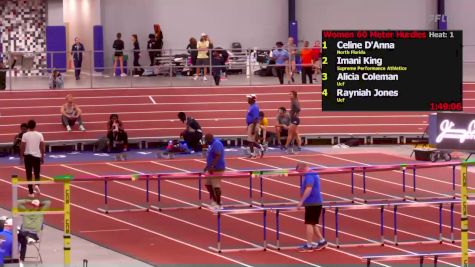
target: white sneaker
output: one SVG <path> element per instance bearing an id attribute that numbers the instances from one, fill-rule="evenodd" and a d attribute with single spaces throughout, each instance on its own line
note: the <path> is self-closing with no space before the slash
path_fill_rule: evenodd
<path id="1" fill-rule="evenodd" d="M 123 77 L 127 77 L 127 74 L 125 73 L 123 73 L 119 76 Z"/>
<path id="2" fill-rule="evenodd" d="M 67 125 L 66 128 L 67 131 L 70 132 L 72 131 L 71 126 Z"/>
<path id="3" fill-rule="evenodd" d="M 36 242 L 36 240 L 30 237 L 27 237 L 27 242 L 28 244 L 32 244 Z"/>
<path id="4" fill-rule="evenodd" d="M 203 81 L 207 81 L 207 80 L 206 76 L 203 76 Z"/>
<path id="5" fill-rule="evenodd" d="M 80 124 L 79 129 L 84 132 L 85 131 L 87 130 L 85 128 L 82 124 L 81 126 Z"/>
<path id="6" fill-rule="evenodd" d="M 41 194 L 40 188 L 39 185 L 35 185 L 34 188 L 34 192 L 37 194 Z"/>
<path id="7" fill-rule="evenodd" d="M 199 76 L 198 75 L 194 75 L 193 80 L 198 80 Z"/>

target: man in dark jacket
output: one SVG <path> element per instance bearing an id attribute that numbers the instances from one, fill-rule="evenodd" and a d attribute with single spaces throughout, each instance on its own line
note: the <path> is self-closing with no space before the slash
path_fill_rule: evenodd
<path id="1" fill-rule="evenodd" d="M 75 42 L 72 47 L 71 54 L 73 57 L 75 72 L 76 81 L 80 79 L 80 75 L 82 63 L 84 49 L 84 45 L 81 43 L 80 42 L 78 37 L 77 36 L 74 40 Z"/>
<path id="2" fill-rule="evenodd" d="M 158 51 L 156 50 L 158 46 L 156 38 L 154 34 L 149 34 L 149 40 L 147 44 L 147 48 L 149 51 L 150 62 L 151 62 L 150 66 L 154 66 L 155 64 L 155 59 Z"/>

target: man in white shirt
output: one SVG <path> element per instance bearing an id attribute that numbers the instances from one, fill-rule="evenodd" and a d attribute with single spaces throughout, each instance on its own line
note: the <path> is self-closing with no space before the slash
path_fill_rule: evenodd
<path id="1" fill-rule="evenodd" d="M 27 122 L 28 128 L 28 132 L 22 135 L 22 140 L 20 150 L 20 158 L 22 162 L 24 162 L 26 173 L 26 177 L 28 181 L 32 181 L 32 172 L 34 172 L 35 180 L 38 181 L 40 180 L 40 165 L 44 162 L 45 148 L 44 139 L 43 135 L 35 130 L 36 126 L 36 123 L 33 119 Z M 34 197 L 34 192 L 33 187 L 30 183 L 28 186 L 29 192 L 29 197 Z M 38 185 L 35 185 L 35 189 L 36 193 L 40 193 Z"/>

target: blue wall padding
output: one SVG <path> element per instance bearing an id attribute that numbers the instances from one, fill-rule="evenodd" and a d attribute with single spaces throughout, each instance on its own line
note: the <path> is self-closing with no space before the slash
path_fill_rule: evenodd
<path id="1" fill-rule="evenodd" d="M 46 40 L 47 62 L 48 72 L 51 72 L 51 69 L 56 69 L 62 72 L 66 72 L 67 62 L 67 55 L 65 51 L 67 50 L 66 45 L 66 26 L 46 26 Z M 59 52 L 57 53 L 51 53 L 53 52 Z"/>
<path id="2" fill-rule="evenodd" d="M 97 72 L 103 72 L 104 70 L 104 43 L 103 30 L 103 26 L 101 25 L 95 25 L 93 28 L 93 34 L 94 56 L 94 70 Z"/>

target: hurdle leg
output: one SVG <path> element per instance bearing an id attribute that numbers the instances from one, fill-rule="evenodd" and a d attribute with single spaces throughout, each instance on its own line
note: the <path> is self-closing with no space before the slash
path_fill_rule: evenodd
<path id="1" fill-rule="evenodd" d="M 381 206 L 380 213 L 380 230 L 381 242 L 381 246 L 384 246 L 384 241 L 385 243 L 384 236 L 384 206 Z"/>
<path id="2" fill-rule="evenodd" d="M 436 254 L 434 257 L 434 267 L 437 267 L 438 261 L 438 257 Z"/>
<path id="3" fill-rule="evenodd" d="M 413 172 L 413 190 L 415 193 L 416 189 L 416 168 L 414 165 Z"/>
<path id="4" fill-rule="evenodd" d="M 354 195 L 354 168 L 352 168 L 351 171 L 351 194 Z"/>
<path id="5" fill-rule="evenodd" d="M 366 266 L 369 267 L 370 267 L 371 263 L 371 258 L 370 260 L 368 257 Z"/>
<path id="6" fill-rule="evenodd" d="M 222 213 L 218 212 L 217 217 L 217 247 L 218 253 L 221 253 L 221 214 Z"/>
<path id="7" fill-rule="evenodd" d="M 406 170 L 404 167 L 402 177 L 402 186 L 403 192 L 406 192 Z"/>
<path id="8" fill-rule="evenodd" d="M 339 248 L 339 228 L 338 215 L 339 209 L 337 208 L 335 208 L 335 243 L 337 248 Z"/>
<path id="9" fill-rule="evenodd" d="M 366 191 L 366 169 L 367 168 L 363 167 L 363 192 L 365 195 Z"/>
<path id="10" fill-rule="evenodd" d="M 442 231 L 443 231 L 442 224 L 442 212 L 443 206 L 441 202 L 439 205 L 439 240 L 441 244 L 443 240 L 443 236 Z"/>
<path id="11" fill-rule="evenodd" d="M 264 210 L 263 215 L 263 250 L 266 251 L 267 247 L 267 221 L 267 210 Z"/>
<path id="12" fill-rule="evenodd" d="M 146 204 L 147 208 L 146 211 L 149 211 L 150 206 L 149 203 L 149 175 L 147 175 L 146 178 Z"/>
<path id="13" fill-rule="evenodd" d="M 107 213 L 108 213 L 108 186 L 107 177 L 105 177 L 104 184 L 104 202 L 105 200 L 104 211 L 102 212 Z"/>
<path id="14" fill-rule="evenodd" d="M 261 206 L 264 206 L 263 197 L 263 179 L 262 175 L 259 176 L 260 180 L 260 202 Z"/>
<path id="15" fill-rule="evenodd" d="M 450 210 L 450 227 L 451 239 L 451 243 L 455 243 L 454 234 L 454 203 L 451 203 Z"/>
<path id="16" fill-rule="evenodd" d="M 393 213 L 394 235 L 394 243 L 397 247 L 398 243 L 397 232 L 397 205 L 395 205 L 394 208 Z"/>
<path id="17" fill-rule="evenodd" d="M 423 267 L 424 257 L 425 256 L 421 256 L 419 260 L 420 266 L 421 267 Z"/>
<path id="18" fill-rule="evenodd" d="M 454 166 L 456 165 L 452 166 L 452 188 L 454 192 L 454 196 L 455 198 L 456 182 L 456 166 Z"/>
<path id="19" fill-rule="evenodd" d="M 280 250 L 280 229 L 279 216 L 279 212 L 281 211 L 277 210 L 276 211 L 276 246 L 277 250 Z"/>
<path id="20" fill-rule="evenodd" d="M 198 193 L 199 207 L 201 210 L 202 202 L 202 174 L 200 173 L 198 177 Z"/>
<path id="21" fill-rule="evenodd" d="M 252 185 L 252 172 L 249 177 L 250 177 L 249 180 L 249 206 L 252 207 L 252 195 L 253 197 L 252 188 L 253 188 Z"/>

